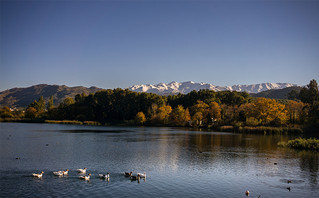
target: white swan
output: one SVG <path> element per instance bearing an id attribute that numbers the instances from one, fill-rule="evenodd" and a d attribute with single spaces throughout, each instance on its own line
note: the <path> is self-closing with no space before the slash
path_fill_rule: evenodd
<path id="1" fill-rule="evenodd" d="M 82 169 L 77 169 L 78 172 L 81 173 L 85 174 L 87 169 L 88 168 L 84 168 Z"/>
<path id="2" fill-rule="evenodd" d="M 137 177 L 138 176 L 141 178 L 146 178 L 146 172 L 142 173 L 137 173 Z"/>
<path id="3" fill-rule="evenodd" d="M 32 174 L 34 178 L 35 177 L 42 178 L 44 172 L 42 170 L 40 174 L 34 173 Z"/>
<path id="4" fill-rule="evenodd" d="M 86 180 L 90 180 L 90 178 L 91 174 L 86 175 L 88 176 L 81 176 L 78 178 Z"/>
<path id="5" fill-rule="evenodd" d="M 105 179 L 109 179 L 110 175 L 109 173 L 105 174 L 99 174 L 99 177 Z"/>

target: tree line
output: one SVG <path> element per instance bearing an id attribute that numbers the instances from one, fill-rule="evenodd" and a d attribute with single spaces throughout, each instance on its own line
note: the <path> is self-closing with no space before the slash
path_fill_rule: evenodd
<path id="1" fill-rule="evenodd" d="M 57 106 L 53 105 L 53 97 L 47 102 L 41 97 L 30 104 L 26 109 L 24 113 L 15 114 L 7 107 L 0 108 L 0 117 L 4 118 L 9 117 L 24 117 L 30 119 L 96 121 L 103 124 L 108 123 L 115 123 L 129 121 L 134 124 L 141 125 L 178 126 L 208 127 L 216 125 L 249 126 L 293 126 L 298 125 L 302 126 L 306 125 L 319 126 L 319 105 L 318 86 L 316 81 L 313 80 L 297 94 L 291 92 L 290 96 L 295 96 L 294 100 L 280 100 L 261 98 L 251 98 L 247 92 L 225 91 L 217 92 L 210 90 L 193 91 L 187 94 L 182 94 L 163 96 L 151 93 L 140 93 L 131 91 L 127 89 L 111 89 L 99 91 L 93 94 L 88 95 L 84 94 L 79 94 L 72 98 L 67 98 Z"/>

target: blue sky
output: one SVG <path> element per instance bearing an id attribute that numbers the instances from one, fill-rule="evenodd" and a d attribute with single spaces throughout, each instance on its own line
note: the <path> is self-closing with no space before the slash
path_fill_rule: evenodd
<path id="1" fill-rule="evenodd" d="M 239 84 L 250 84 L 268 82 L 287 82 L 302 85 L 308 84 L 311 79 L 319 80 L 319 1 L 313 0 L 252 0 L 176 1 L 102 1 L 71 1 L 47 1 L 12 1 L 1 0 L 0 55 L 0 91 L 15 87 L 26 87 L 41 83 L 74 86 L 95 86 L 103 88 L 125 88 L 135 84 L 151 84 L 188 81 L 203 82 L 221 86 Z"/>

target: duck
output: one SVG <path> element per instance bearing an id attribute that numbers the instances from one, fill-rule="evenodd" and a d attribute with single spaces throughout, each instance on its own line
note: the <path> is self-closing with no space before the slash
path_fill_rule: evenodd
<path id="1" fill-rule="evenodd" d="M 289 183 L 292 183 L 292 181 L 290 180 L 286 181 Z"/>
<path id="2" fill-rule="evenodd" d="M 132 171 L 130 172 L 126 172 L 123 174 L 127 177 L 133 176 L 132 175 Z"/>
<path id="3" fill-rule="evenodd" d="M 69 169 L 64 170 L 66 171 L 62 171 L 63 175 L 68 175 Z"/>
<path id="4" fill-rule="evenodd" d="M 64 172 L 63 170 L 54 172 L 52 173 L 57 176 L 61 176 L 68 175 L 69 168 L 68 170 L 67 168 Z"/>
<path id="5" fill-rule="evenodd" d="M 63 176 L 63 171 L 57 171 L 52 173 L 55 175 L 58 176 Z"/>
<path id="6" fill-rule="evenodd" d="M 87 181 L 91 179 L 90 178 L 91 174 L 86 175 L 88 176 L 81 176 L 78 178 L 83 179 Z"/>
<path id="7" fill-rule="evenodd" d="M 246 189 L 245 195 L 248 196 L 249 196 L 249 193 L 251 193 L 247 190 Z"/>
<path id="8" fill-rule="evenodd" d="M 99 177 L 103 179 L 109 179 L 110 175 L 109 173 L 105 174 L 99 174 Z"/>
<path id="9" fill-rule="evenodd" d="M 34 173 L 32 174 L 34 178 L 35 177 L 42 178 L 44 172 L 42 170 L 41 173 L 37 174 L 38 173 Z"/>
<path id="10" fill-rule="evenodd" d="M 138 176 L 141 178 L 146 178 L 146 172 L 142 173 L 137 173 L 137 177 Z"/>
<path id="11" fill-rule="evenodd" d="M 136 175 L 132 175 L 130 176 L 131 180 L 139 180 L 140 178 L 140 176 Z"/>
<path id="12" fill-rule="evenodd" d="M 81 173 L 85 174 L 87 169 L 88 168 L 84 168 L 82 169 L 77 169 L 78 172 Z"/>

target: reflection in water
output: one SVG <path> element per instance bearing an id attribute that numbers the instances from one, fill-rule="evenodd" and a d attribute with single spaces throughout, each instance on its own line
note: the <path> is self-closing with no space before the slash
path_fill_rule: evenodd
<path id="1" fill-rule="evenodd" d="M 319 161 L 319 154 L 318 152 L 300 151 L 299 153 L 298 151 L 298 156 L 300 159 L 300 167 L 302 171 L 303 169 L 303 174 L 307 174 L 304 176 L 309 178 L 309 182 L 312 186 L 316 188 L 318 183 L 317 179 L 319 166 L 318 167 Z"/>

